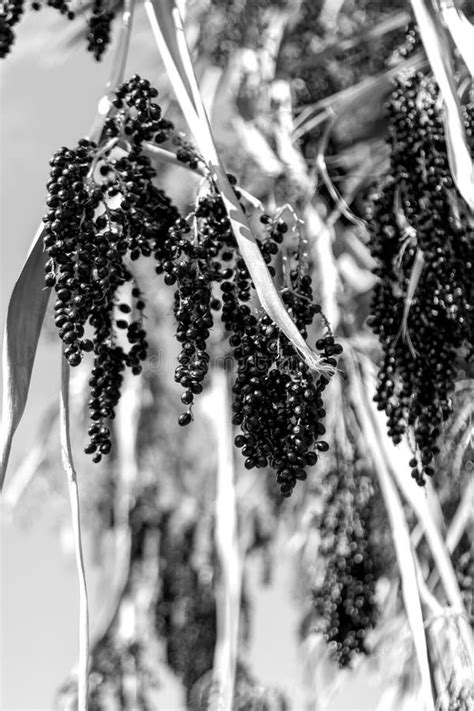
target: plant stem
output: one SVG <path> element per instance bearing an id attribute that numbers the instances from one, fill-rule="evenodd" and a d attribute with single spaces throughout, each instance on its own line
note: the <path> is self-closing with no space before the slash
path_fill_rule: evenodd
<path id="1" fill-rule="evenodd" d="M 62 376 L 60 400 L 60 432 L 62 461 L 68 484 L 74 544 L 79 590 L 79 650 L 78 673 L 78 711 L 87 711 L 88 705 L 88 675 L 89 653 L 89 620 L 88 599 L 82 545 L 79 496 L 76 473 L 73 462 L 70 438 L 69 405 L 69 364 L 62 354 Z"/>
<path id="2" fill-rule="evenodd" d="M 218 463 L 217 474 L 215 510 L 215 546 L 220 565 L 220 577 L 216 589 L 217 637 L 214 658 L 213 681 L 217 695 L 212 694 L 211 708 L 216 711 L 228 711 L 233 705 L 238 638 L 242 573 L 237 527 L 237 507 L 233 455 L 232 426 L 230 419 L 230 407 L 227 376 L 225 372 L 215 369 L 212 375 L 212 398 L 209 403 L 209 413 L 215 424 Z"/>

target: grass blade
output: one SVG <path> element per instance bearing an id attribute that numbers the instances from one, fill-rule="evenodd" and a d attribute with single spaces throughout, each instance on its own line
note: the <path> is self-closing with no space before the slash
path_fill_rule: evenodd
<path id="1" fill-rule="evenodd" d="M 445 24 L 462 58 L 472 77 L 474 78 L 474 52 L 473 48 L 474 40 L 474 26 L 466 17 L 463 12 L 450 3 L 449 4 L 444 0 L 441 4 L 441 14 Z"/>
<path id="2" fill-rule="evenodd" d="M 178 9 L 173 1 L 145 0 L 145 5 L 151 28 L 164 63 L 167 73 L 196 144 L 207 165 L 211 178 L 215 183 L 224 203 L 237 243 L 255 286 L 261 305 L 274 322 L 285 334 L 309 365 L 316 371 L 327 371 L 332 369 L 323 364 L 321 357 L 311 350 L 299 332 L 284 305 L 280 295 L 275 287 L 259 248 L 221 162 L 215 145 L 206 111 L 201 98 Z"/>
<path id="3" fill-rule="evenodd" d="M 0 491 L 4 481 L 13 437 L 23 414 L 27 400 L 33 365 L 38 342 L 48 302 L 50 291 L 44 287 L 44 269 L 46 258 L 43 249 L 43 229 L 41 225 L 36 234 L 22 270 L 15 284 L 8 307 L 4 334 L 3 353 L 3 402 L 1 436 L 1 446 Z"/>
<path id="4" fill-rule="evenodd" d="M 440 17 L 436 14 L 432 6 L 428 6 L 427 0 L 410 0 L 413 9 L 424 48 L 444 102 L 444 113 L 445 135 L 449 162 L 453 179 L 458 191 L 472 211 L 474 211 L 474 185 L 473 164 L 465 133 L 451 59 L 447 34 Z"/>
<path id="5" fill-rule="evenodd" d="M 88 599 L 82 544 L 79 495 L 77 481 L 77 477 L 73 462 L 70 438 L 69 405 L 69 365 L 63 354 L 61 358 L 62 366 L 62 372 L 60 402 L 60 432 L 62 461 L 68 484 L 75 554 L 79 588 L 79 650 L 78 673 L 78 711 L 87 711 L 88 705 L 88 677 L 89 655 L 89 622 Z"/>

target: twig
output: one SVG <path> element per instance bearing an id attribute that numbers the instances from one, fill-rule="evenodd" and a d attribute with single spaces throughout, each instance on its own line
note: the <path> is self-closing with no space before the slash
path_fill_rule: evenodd
<path id="1" fill-rule="evenodd" d="M 74 544 L 79 590 L 79 649 L 78 672 L 78 711 L 87 711 L 88 705 L 88 676 L 89 654 L 89 617 L 87 589 L 82 547 L 79 495 L 77 481 L 77 477 L 73 462 L 70 438 L 69 407 L 69 364 L 62 353 L 62 370 L 60 404 L 60 428 L 61 452 L 63 467 L 67 477 L 69 493 Z"/>

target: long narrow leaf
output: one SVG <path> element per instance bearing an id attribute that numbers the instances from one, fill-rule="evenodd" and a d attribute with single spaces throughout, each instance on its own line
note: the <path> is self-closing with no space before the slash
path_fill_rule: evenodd
<path id="1" fill-rule="evenodd" d="M 323 364 L 321 357 L 310 349 L 299 332 L 284 305 L 280 295 L 275 287 L 259 248 L 221 162 L 215 145 L 206 111 L 202 101 L 186 43 L 184 32 L 178 9 L 173 0 L 145 0 L 145 6 L 152 30 L 168 74 L 186 120 L 200 152 L 205 160 L 212 179 L 218 188 L 228 215 L 239 248 L 255 286 L 261 305 L 275 323 L 285 334 L 309 365 L 316 371 L 327 371 L 332 369 Z"/>
<path id="2" fill-rule="evenodd" d="M 439 87 L 444 103 L 445 110 L 444 114 L 445 134 L 451 171 L 454 182 L 468 206 L 474 212 L 474 185 L 473 164 L 466 138 L 456 86 L 446 31 L 441 21 L 434 11 L 433 6 L 428 6 L 427 0 L 410 0 L 414 12 L 422 41 L 432 70 Z"/>
<path id="3" fill-rule="evenodd" d="M 4 333 L 3 354 L 3 404 L 0 446 L 1 450 L 0 491 L 4 481 L 13 437 L 25 409 L 36 350 L 51 289 L 44 288 L 44 270 L 46 259 L 43 249 L 43 226 L 41 226 L 35 236 L 21 272 L 16 282 L 9 302 Z"/>
<path id="4" fill-rule="evenodd" d="M 445 2 L 441 2 L 441 12 L 443 19 L 462 58 L 472 77 L 474 78 L 474 26 L 466 17 L 462 11 L 457 9 L 453 4 Z"/>

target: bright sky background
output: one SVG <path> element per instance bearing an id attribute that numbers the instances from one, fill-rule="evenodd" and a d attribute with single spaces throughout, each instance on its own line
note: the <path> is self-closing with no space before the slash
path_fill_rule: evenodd
<path id="1" fill-rule="evenodd" d="M 10 57 L 1 64 L 1 241 L 2 247 L 0 324 L 2 328 L 9 294 L 44 210 L 44 186 L 47 180 L 49 157 L 59 146 L 75 143 L 87 130 L 106 80 L 109 60 L 97 65 L 81 44 L 60 60 L 51 60 L 48 41 L 40 42 L 40 29 L 49 23 L 53 13 L 47 8 L 38 15 L 30 13 L 20 25 L 17 44 Z M 77 644 L 77 599 L 74 561 L 64 550 L 57 529 L 48 517 L 48 500 L 42 500 L 43 511 L 30 510 L 19 522 L 3 520 L 1 547 L 1 654 L 0 697 L 2 710 L 44 711 L 51 708 L 54 691 L 74 664 Z M 255 673 L 261 680 L 288 689 L 295 702 L 294 711 L 303 707 L 300 681 L 302 670 L 293 641 L 298 616 L 290 605 L 290 588 L 287 565 L 277 571 L 276 588 L 258 593 L 254 612 L 254 646 L 251 654 Z M 34 431 L 44 407 L 57 393 L 59 382 L 59 348 L 43 343 L 39 349 L 26 415 L 17 433 L 12 458 L 13 464 L 30 447 Z M 364 711 L 375 708 L 378 691 L 375 682 L 362 678 L 351 684 L 334 699 L 333 710 Z M 164 691 L 162 711 L 181 711 L 174 684 L 168 683 Z"/>

